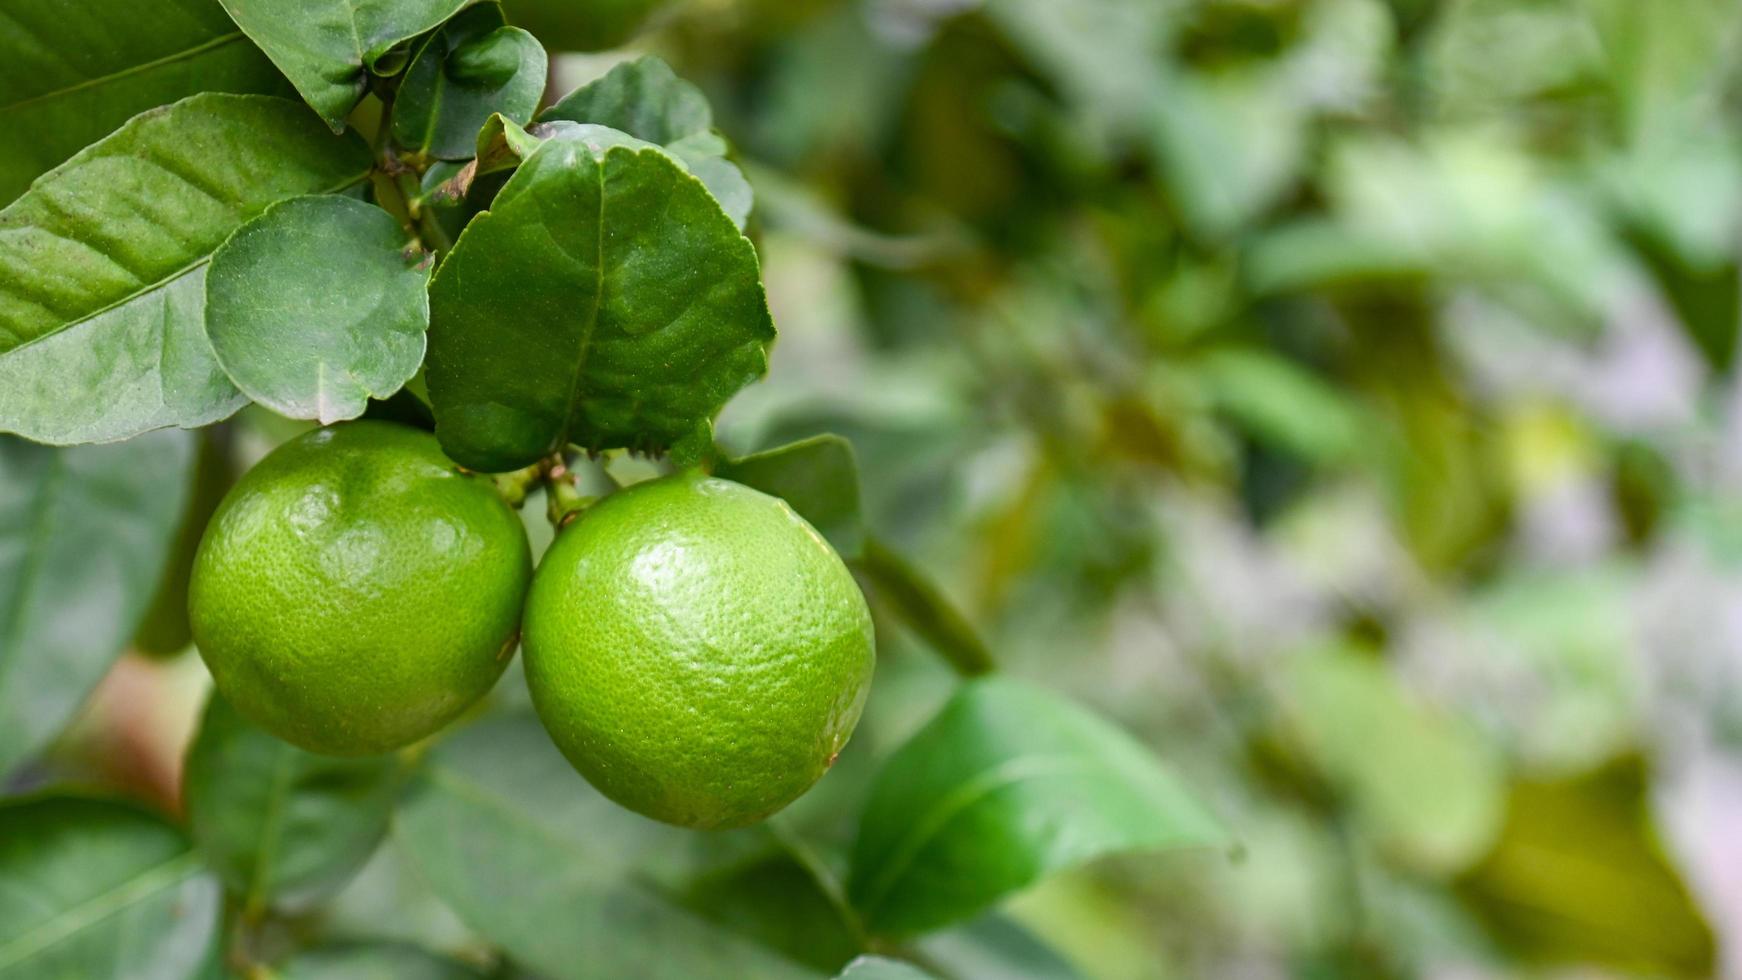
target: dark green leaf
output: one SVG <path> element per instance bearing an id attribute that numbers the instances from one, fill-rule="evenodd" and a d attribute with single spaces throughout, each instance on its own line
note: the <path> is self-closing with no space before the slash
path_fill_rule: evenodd
<path id="1" fill-rule="evenodd" d="M 507 0 L 505 4 L 511 21 L 526 28 L 557 50 L 594 51 L 617 47 L 634 36 L 657 10 L 674 5 L 680 0 L 588 0 L 585 4 L 571 0 Z"/>
<path id="2" fill-rule="evenodd" d="M 566 763 L 532 715 L 525 714 L 480 722 L 436 747 L 395 819 L 394 832 L 434 890 L 472 927 L 503 948 L 510 957 L 555 980 L 601 977 L 691 978 L 700 976 L 790 978 L 819 976 L 702 918 L 639 873 L 652 856 L 682 847 L 695 836 L 633 816 L 598 795 Z"/>
<path id="3" fill-rule="evenodd" d="M 408 68 L 395 100 L 392 129 L 397 143 L 410 150 L 443 159 L 467 159 L 474 154 L 479 131 L 496 112 L 522 125 L 530 121 L 544 90 L 548 63 L 544 49 L 530 33 L 504 25 L 498 5 L 481 3 L 456 16 L 423 47 Z"/>
<path id="4" fill-rule="evenodd" d="M 360 416 L 370 398 L 390 396 L 417 372 L 423 358 L 428 317 L 429 257 L 409 247 L 402 227 L 381 208 L 347 197 L 329 195 L 288 199 L 272 207 L 236 232 L 213 256 L 206 283 L 206 331 L 220 365 L 243 394 L 283 415 L 327 424 Z"/>
<path id="5" fill-rule="evenodd" d="M 165 0 L 155 3 L 69 4 L 54 0 L 15 0 L 6 6 L 6 28 L 0 31 L 0 132 L 11 134 L 0 146 L 0 205 L 15 199 L 40 175 L 142 111 L 204 91 L 271 94 L 290 91 L 271 64 L 235 27 L 216 0 Z"/>
<path id="6" fill-rule="evenodd" d="M 302 907 L 344 882 L 365 862 L 385 833 L 399 782 L 399 769 L 394 757 L 336 758 L 312 754 L 292 746 L 250 724 L 216 694 L 210 700 L 187 758 L 183 793 L 192 832 L 207 861 L 251 915 L 270 907 Z"/>
<path id="7" fill-rule="evenodd" d="M 43 746 L 65 723 L 120 652 L 138 624 L 160 576 L 183 512 L 194 451 L 191 434 L 163 431 L 117 445 L 58 450 L 0 436 L 0 777 Z"/>
<path id="8" fill-rule="evenodd" d="M 154 817 L 125 805 L 85 799 L 49 798 L 0 805 L 0 944 L 0 978 L 7 980 L 124 976 L 144 980 L 184 980 L 210 968 L 216 956 L 221 896 L 216 880 L 202 872 L 198 858 L 178 831 Z"/>
<path id="9" fill-rule="evenodd" d="M 369 69 L 379 67 L 385 72 L 393 65 L 378 62 L 400 44 L 443 23 L 471 0 L 300 0 L 291 4 L 277 0 L 220 0 L 237 25 L 265 52 L 308 102 L 336 132 L 343 130 L 345 117 L 364 95 Z"/>
<path id="10" fill-rule="evenodd" d="M 855 959 L 838 975 L 837 980 L 930 980 L 933 975 L 909 963 L 885 957 L 867 955 Z"/>
<path id="11" fill-rule="evenodd" d="M 358 139 L 333 137 L 306 109 L 287 99 L 204 93 L 143 114 L 41 178 L 24 196 L 0 212 L 0 429 L 49 443 L 108 442 L 159 427 L 204 425 L 233 413 L 245 401 L 219 368 L 203 332 L 205 277 L 210 254 L 238 227 L 277 200 L 343 188 L 362 179 L 370 164 L 367 148 Z"/>
<path id="12" fill-rule="evenodd" d="M 888 934 L 914 933 L 972 917 L 1006 895 L 1054 871 L 1119 851 L 1221 845 L 1228 841 L 1217 821 L 1146 749 L 1121 730 L 1077 706 L 1014 679 L 993 676 L 966 683 L 942 711 L 887 761 L 867 802 L 853 854 L 849 894 L 872 931 Z"/>
<path id="13" fill-rule="evenodd" d="M 838 435 L 825 434 L 737 459 L 724 460 L 715 467 L 715 474 L 782 498 L 824 536 L 844 558 L 858 558 L 864 539 L 857 468 L 851 444 Z"/>
<path id="14" fill-rule="evenodd" d="M 191 628 L 188 621 L 187 594 L 194 558 L 206 525 L 234 480 L 233 464 L 227 438 L 221 437 L 216 429 L 208 428 L 196 434 L 197 448 L 191 485 L 170 552 L 147 610 L 133 639 L 133 648 L 148 655 L 167 655 L 183 651 L 191 642 Z"/>
<path id="15" fill-rule="evenodd" d="M 461 465 L 490 472 L 520 468 L 571 443 L 590 450 L 624 447 L 652 452 L 707 439 L 710 420 L 733 393 L 766 371 L 766 346 L 774 336 L 755 253 L 701 185 L 660 149 L 607 128 L 582 125 L 543 144 L 518 168 L 488 211 L 473 219 L 432 282 L 428 381 L 442 446 Z"/>
<path id="16" fill-rule="evenodd" d="M 392 942 L 335 945 L 306 951 L 273 968 L 271 974 L 272 980 L 483 980 L 484 974 L 461 962 L 434 954 L 415 945 Z"/>
<path id="17" fill-rule="evenodd" d="M 905 559 L 874 538 L 864 538 L 854 567 L 869 581 L 873 600 L 885 605 L 964 676 L 976 676 L 994 670 L 995 661 L 978 632 L 935 583 Z"/>
<path id="18" fill-rule="evenodd" d="M 740 170 L 726 158 L 728 145 L 713 129 L 712 110 L 700 89 L 678 77 L 665 62 L 650 55 L 617 66 L 603 76 L 569 94 L 539 115 L 542 122 L 563 120 L 606 126 L 666 148 L 703 182 L 741 229 L 753 204 L 752 190 Z"/>

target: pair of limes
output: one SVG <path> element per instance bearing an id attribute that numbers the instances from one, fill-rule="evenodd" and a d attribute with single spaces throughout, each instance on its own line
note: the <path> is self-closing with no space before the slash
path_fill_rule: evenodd
<path id="1" fill-rule="evenodd" d="M 365 420 L 315 430 L 278 448 L 235 485 L 209 524 L 196 559 L 189 599 L 193 635 L 222 695 L 262 727 L 309 751 L 350 755 L 396 750 L 441 729 L 492 687 L 521 639 L 528 685 L 541 720 L 565 756 L 605 795 L 647 816 L 691 827 L 750 824 L 787 805 L 820 778 L 850 736 L 863 704 L 874 662 L 872 625 L 864 600 L 845 565 L 819 534 L 781 500 L 695 471 L 644 483 L 608 496 L 561 532 L 534 574 L 523 527 L 488 479 L 456 468 L 428 432 Z"/>

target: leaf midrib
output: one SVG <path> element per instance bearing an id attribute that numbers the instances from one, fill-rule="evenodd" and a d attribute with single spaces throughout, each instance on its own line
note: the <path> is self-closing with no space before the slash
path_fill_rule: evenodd
<path id="1" fill-rule="evenodd" d="M 264 909 L 273 863 L 277 858 L 279 846 L 282 842 L 282 824 L 290 787 L 295 771 L 295 753 L 289 745 L 275 746 L 278 756 L 269 787 L 269 795 L 257 837 L 253 873 L 250 877 L 244 906 L 252 912 Z"/>
<path id="2" fill-rule="evenodd" d="M 605 251 L 604 247 L 607 206 L 606 195 L 606 171 L 610 150 L 594 155 L 590 149 L 583 147 L 595 161 L 599 194 L 598 216 L 596 226 L 595 273 L 595 289 L 592 308 L 586 319 L 582 336 L 576 354 L 575 368 L 566 402 L 568 407 L 563 426 L 550 450 L 554 452 L 563 447 L 576 427 L 576 415 L 580 408 L 579 400 L 591 347 L 602 311 L 605 276 Z"/>
<path id="3" fill-rule="evenodd" d="M 187 850 L 136 875 L 125 882 L 63 911 L 0 948 L 0 971 L 16 965 L 114 914 L 124 910 L 192 877 L 199 869 L 199 857 L 193 850 Z"/>
<path id="4" fill-rule="evenodd" d="M 114 72 L 85 79 L 77 83 L 0 106 L 0 112 L 10 111 L 62 97 L 72 93 L 104 85 L 160 67 L 196 57 L 206 52 L 247 38 L 239 29 L 226 34 L 216 36 L 198 45 Z"/>
<path id="5" fill-rule="evenodd" d="M 959 813 L 1000 789 L 1026 779 L 1075 771 L 1089 771 L 1094 768 L 1082 756 L 1060 753 L 1047 753 L 1010 759 L 982 771 L 943 797 L 923 819 L 912 824 L 912 829 L 897 842 L 879 875 L 871 880 L 859 905 L 866 918 L 876 918 L 872 913 L 886 898 L 931 840 Z"/>

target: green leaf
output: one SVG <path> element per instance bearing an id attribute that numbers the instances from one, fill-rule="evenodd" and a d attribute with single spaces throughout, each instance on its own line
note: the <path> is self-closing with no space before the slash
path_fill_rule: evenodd
<path id="1" fill-rule="evenodd" d="M 461 962 L 434 954 L 410 943 L 381 942 L 342 944 L 305 951 L 271 969 L 271 980 L 483 980 L 485 974 Z"/>
<path id="2" fill-rule="evenodd" d="M 1288 663 L 1278 686 L 1287 744 L 1302 751 L 1335 789 L 1347 796 L 1356 824 L 1394 858 L 1429 871 L 1443 873 L 1465 868 L 1489 847 L 1499 829 L 1504 807 L 1505 775 L 1502 759 L 1474 732 L 1413 702 L 1381 661 L 1354 650 L 1334 649 L 1298 656 Z"/>
<path id="3" fill-rule="evenodd" d="M 328 424 L 361 415 L 371 397 L 384 398 L 399 390 L 422 365 L 428 319 L 429 256 L 409 247 L 402 227 L 382 209 L 356 199 L 329 195 L 288 199 L 272 207 L 237 231 L 213 256 L 206 283 L 206 332 L 220 365 L 243 394 L 285 416 Z"/>
<path id="4" fill-rule="evenodd" d="M 725 157 L 730 147 L 714 130 L 711 108 L 701 90 L 677 76 L 665 62 L 651 55 L 618 65 L 601 77 L 567 95 L 539 115 L 543 122 L 563 120 L 606 126 L 666 148 L 703 182 L 740 229 L 744 226 L 753 203 L 752 189 L 740 170 Z"/>
<path id="5" fill-rule="evenodd" d="M 68 4 L 54 0 L 14 0 L 6 5 L 6 29 L 0 32 L 0 131 L 13 135 L 0 144 L 0 205 L 22 194 L 32 180 L 141 112 L 204 91 L 273 94 L 289 89 L 269 61 L 237 30 L 216 0 L 165 0 L 156 3 Z"/>
<path id="6" fill-rule="evenodd" d="M 275 202 L 296 195 L 341 189 L 362 179 L 371 162 L 361 140 L 333 137 L 301 105 L 277 98 L 207 93 L 146 112 L 44 176 L 22 198 L 0 211 L 0 429 L 55 444 L 113 441 L 155 428 L 209 424 L 234 412 L 245 401 L 219 368 L 204 334 L 204 283 L 209 257 L 231 232 Z"/>
<path id="7" fill-rule="evenodd" d="M 933 975 L 909 963 L 885 957 L 867 955 L 856 958 L 837 976 L 837 980 L 930 980 Z"/>
<path id="8" fill-rule="evenodd" d="M 977 915 L 1002 897 L 1052 872 L 1119 851 L 1222 845 L 1228 841 L 1216 819 L 1145 748 L 1115 726 L 1044 691 L 1007 677 L 991 677 L 965 683 L 944 709 L 886 762 L 871 792 L 852 855 L 848 894 L 874 933 L 901 935 L 928 930 Z"/>
<path id="9" fill-rule="evenodd" d="M 539 146 L 500 191 L 490 209 L 473 220 L 432 280 L 428 380 L 439 436 L 449 455 L 467 468 L 495 472 L 520 468 L 572 443 L 591 451 L 622 447 L 653 452 L 707 437 L 710 421 L 733 393 L 766 372 L 766 347 L 774 335 L 754 249 L 696 180 L 660 149 L 603 127 L 580 126 Z"/>
<path id="10" fill-rule="evenodd" d="M 206 860 L 251 915 L 272 907 L 303 907 L 341 885 L 365 862 L 385 834 L 399 783 L 399 768 L 393 756 L 337 758 L 312 754 L 294 747 L 250 724 L 218 695 L 210 697 L 197 737 L 189 748 L 184 781 L 185 806 L 194 837 Z"/>
<path id="11" fill-rule="evenodd" d="M 0 778 L 43 746 L 66 722 L 127 643 L 154 592 L 182 516 L 194 453 L 191 434 L 165 431 L 116 445 L 59 450 L 0 436 Z"/>
<path id="12" fill-rule="evenodd" d="M 976 629 L 930 578 L 904 558 L 874 538 L 864 538 L 854 566 L 869 582 L 872 599 L 892 611 L 962 675 L 972 677 L 990 672 L 996 665 L 993 656 Z"/>
<path id="13" fill-rule="evenodd" d="M 479 130 L 496 113 L 523 125 L 531 120 L 543 93 L 548 66 L 545 50 L 530 33 L 504 25 L 499 6 L 482 3 L 461 13 L 434 35 L 412 61 L 398 90 L 393 113 L 393 134 L 398 143 L 409 150 L 448 160 L 466 159 L 474 155 Z"/>
<path id="14" fill-rule="evenodd" d="M 599 796 L 568 766 L 530 713 L 482 721 L 435 747 L 395 818 L 394 833 L 430 885 L 468 925 L 501 947 L 509 957 L 554 980 L 635 976 L 655 980 L 709 976 L 791 978 L 820 976 L 702 918 L 643 877 L 643 867 L 654 857 L 685 846 L 696 836 L 637 817 Z"/>
<path id="15" fill-rule="evenodd" d="M 715 475 L 732 480 L 781 498 L 825 536 L 840 554 L 849 559 L 859 556 L 864 538 L 857 467 L 851 444 L 839 435 L 825 434 L 736 459 L 723 460 L 714 468 Z"/>
<path id="16" fill-rule="evenodd" d="M 236 24 L 257 44 L 336 133 L 343 130 L 345 117 L 365 93 L 369 69 L 397 46 L 443 23 L 471 0 L 299 0 L 293 4 L 275 0 L 220 0 Z"/>
<path id="17" fill-rule="evenodd" d="M 121 804 L 77 798 L 42 798 L 0 805 L 0 957 L 0 978 L 7 980 L 117 976 L 155 980 L 184 980 L 212 967 L 216 954 L 221 896 L 217 881 L 203 871 L 182 834 L 153 816 Z"/>

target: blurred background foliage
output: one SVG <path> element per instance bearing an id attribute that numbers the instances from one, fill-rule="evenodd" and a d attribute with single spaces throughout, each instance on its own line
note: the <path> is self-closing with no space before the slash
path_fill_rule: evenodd
<path id="1" fill-rule="evenodd" d="M 857 450 L 870 526 L 937 578 L 1006 670 L 1068 692 L 1133 730 L 1215 804 L 1242 841 L 1241 853 L 1118 859 L 1049 880 L 978 931 L 1026 927 L 1028 975 L 1263 978 L 1742 975 L 1742 405 L 1736 369 L 1742 224 L 1742 5 L 1721 0 L 694 0 L 669 8 L 622 52 L 559 57 L 552 90 L 565 91 L 636 52 L 655 51 L 706 90 L 757 191 L 756 237 L 780 334 L 769 377 L 729 406 L 718 437 L 737 454 L 832 430 Z M 933 713 L 952 685 L 926 638 L 888 622 L 868 720 L 836 772 L 794 810 L 794 825 L 842 847 L 875 764 Z M 109 680 L 60 764 L 94 766 L 107 724 L 179 746 L 192 712 L 129 696 L 130 684 L 199 686 L 194 660 L 160 668 L 133 661 Z M 389 846 L 328 914 L 385 920 L 409 938 L 454 935 L 452 915 L 411 894 Z M 957 933 L 942 934 L 925 951 L 973 977 L 1003 975 Z M 249 409 L 235 450 L 247 458 L 285 436 L 284 425 Z M 777 896 L 788 864 L 750 870 Z M 129 779 L 169 781 L 129 762 Z"/>

